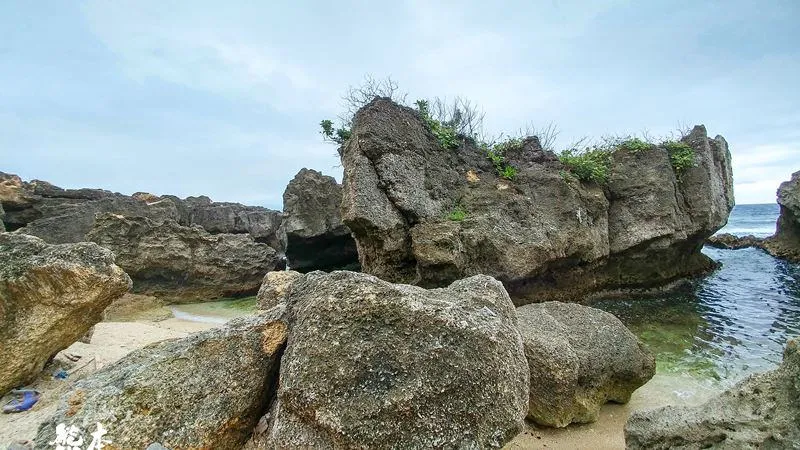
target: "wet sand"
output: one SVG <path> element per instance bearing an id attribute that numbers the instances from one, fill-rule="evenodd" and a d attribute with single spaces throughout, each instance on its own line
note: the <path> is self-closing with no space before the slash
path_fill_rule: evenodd
<path id="1" fill-rule="evenodd" d="M 531 423 L 526 423 L 526 429 L 503 448 L 508 449 L 542 449 L 573 450 L 577 449 L 610 450 L 624 449 L 624 426 L 631 412 L 635 410 L 656 408 L 667 405 L 696 405 L 704 402 L 721 389 L 716 384 L 701 382 L 694 378 L 685 376 L 659 374 L 635 392 L 628 404 L 622 405 L 609 403 L 604 406 L 597 421 L 591 424 L 573 425 L 558 429 L 538 427 Z"/>

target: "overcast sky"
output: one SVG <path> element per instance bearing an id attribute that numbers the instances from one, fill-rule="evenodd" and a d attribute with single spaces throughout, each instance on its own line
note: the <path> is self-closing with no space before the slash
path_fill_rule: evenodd
<path id="1" fill-rule="evenodd" d="M 482 106 L 490 133 L 553 122 L 561 131 L 559 142 L 564 147 L 578 137 L 647 131 L 652 135 L 666 134 L 683 124 L 705 123 L 711 135 L 723 134 L 732 148 L 737 203 L 774 202 L 776 186 L 800 166 L 800 4 L 797 0 L 531 1 L 512 2 L 368 1 L 233 1 L 5 1 L 0 6 L 0 171 L 46 180 L 65 187 L 100 187 L 128 194 L 139 191 L 182 196 L 208 194 L 212 199 L 281 208 L 284 185 L 304 166 L 341 178 L 334 147 L 321 141 L 318 122 L 339 112 L 342 92 L 368 75 L 393 77 L 412 98 L 464 95 Z"/>

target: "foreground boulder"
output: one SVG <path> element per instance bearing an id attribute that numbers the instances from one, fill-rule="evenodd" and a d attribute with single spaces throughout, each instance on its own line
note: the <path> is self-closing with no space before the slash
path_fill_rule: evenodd
<path id="1" fill-rule="evenodd" d="M 133 290 L 137 293 L 157 296 L 169 302 L 194 301 L 255 294 L 267 272 L 275 269 L 280 263 L 280 256 L 269 245 L 255 242 L 248 234 L 211 234 L 199 227 L 184 227 L 171 220 L 158 222 L 142 217 L 125 217 L 114 214 L 104 214 L 97 217 L 93 228 L 87 235 L 88 239 L 114 252 L 118 263 L 134 280 Z"/>
<path id="2" fill-rule="evenodd" d="M 53 448 L 46 443 L 54 441 L 57 424 L 74 425 L 88 433 L 100 422 L 109 433 L 104 437 L 112 442 L 109 448 L 143 449 L 155 441 L 172 450 L 191 449 L 239 449 L 245 442 L 274 392 L 277 365 L 287 336 L 286 324 L 280 320 L 281 310 L 274 310 L 261 315 L 234 320 L 224 327 L 194 334 L 182 339 L 166 341 L 137 350 L 110 366 L 77 383 L 71 391 L 64 395 L 54 416 L 40 427 L 36 440 L 36 448 Z"/>
<path id="3" fill-rule="evenodd" d="M 443 286 L 462 277 L 480 273 L 491 275 L 502 281 L 521 303 L 553 299 L 576 299 L 602 290 L 658 287 L 678 279 L 712 270 L 714 263 L 700 251 L 706 238 L 724 226 L 734 202 L 730 158 L 726 141 L 721 136 L 711 139 L 700 125 L 681 141 L 694 152 L 694 166 L 679 171 L 672 166 L 668 149 L 657 145 L 640 151 L 617 150 L 613 154 L 606 186 L 575 179 L 554 154 L 542 149 L 537 138 L 529 138 L 506 149 L 504 159 L 518 170 L 512 181 L 499 176 L 485 149 L 465 141 L 456 149 L 444 149 L 416 111 L 384 99 L 375 99 L 355 114 L 351 137 L 343 147 L 344 178 L 342 217 L 356 239 L 362 270 L 388 280 L 430 287 Z"/>
<path id="4" fill-rule="evenodd" d="M 331 177 L 316 171 L 303 168 L 289 183 L 283 195 L 284 207 L 284 224 L 287 241 L 287 257 L 289 268 L 303 273 L 313 270 L 358 269 L 358 255 L 355 243 L 348 228 L 343 224 L 340 211 L 342 196 L 342 187 Z"/>
<path id="5" fill-rule="evenodd" d="M 747 378 L 719 396 L 698 407 L 681 407 L 669 406 L 647 411 L 635 411 L 625 426 L 625 437 L 628 450 L 647 449 L 764 448 L 796 448 L 800 440 L 800 351 L 796 340 L 787 344 L 782 365 L 776 370 Z"/>
<path id="6" fill-rule="evenodd" d="M 517 309 L 518 322 L 530 371 L 530 396 L 528 419 L 545 426 L 563 427 L 573 423 L 585 423 L 597 420 L 601 407 L 607 402 L 626 403 L 633 392 L 652 378 L 655 373 L 655 358 L 632 333 L 612 314 L 593 308 L 571 303 L 548 302 L 523 306 Z"/>
<path id="7" fill-rule="evenodd" d="M 2 203 L 0 203 L 0 232 L 2 232 L 6 231 L 5 228 L 3 220 L 5 215 L 5 211 L 3 210 Z"/>
<path id="8" fill-rule="evenodd" d="M 528 403 L 528 371 L 512 303 L 501 284 L 489 276 L 476 276 L 455 282 L 446 288 L 429 290 L 406 285 L 394 285 L 369 275 L 351 272 L 312 272 L 299 279 L 291 288 L 288 301 L 292 308 L 293 324 L 282 362 L 277 403 L 272 407 L 266 440 L 259 448 L 384 448 L 398 446 L 405 448 L 499 448 L 521 431 Z"/>
<path id="9" fill-rule="evenodd" d="M 35 237 L 9 233 L 0 233 L 0 394 L 29 381 L 38 375 L 52 355 L 74 343 L 102 318 L 103 310 L 130 288 L 131 280 L 115 263 L 113 253 L 92 243 L 61 245 L 50 245 Z"/>

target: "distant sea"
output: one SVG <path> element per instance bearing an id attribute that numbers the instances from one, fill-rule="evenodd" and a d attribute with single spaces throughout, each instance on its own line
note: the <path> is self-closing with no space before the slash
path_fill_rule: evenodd
<path id="1" fill-rule="evenodd" d="M 728 233 L 739 236 L 751 234 L 757 237 L 766 237 L 774 234 L 776 222 L 779 214 L 779 207 L 777 203 L 759 204 L 736 205 L 730 215 L 728 223 L 719 233 Z"/>

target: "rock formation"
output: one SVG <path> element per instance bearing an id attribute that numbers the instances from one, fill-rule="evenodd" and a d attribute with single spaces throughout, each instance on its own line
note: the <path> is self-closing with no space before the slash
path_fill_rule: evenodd
<path id="1" fill-rule="evenodd" d="M 573 423 L 584 423 L 596 421 L 602 405 L 608 402 L 626 403 L 634 391 L 655 375 L 655 358 L 632 333 L 612 314 L 593 308 L 572 303 L 547 302 L 517 307 L 518 324 L 530 370 L 530 397 L 528 419 L 545 426 L 563 427 Z"/>
<path id="2" fill-rule="evenodd" d="M 679 174 L 673 169 L 667 149 L 656 146 L 639 152 L 615 151 L 606 187 L 573 178 L 554 154 L 543 150 L 534 137 L 505 152 L 506 161 L 518 169 L 513 181 L 499 177 L 485 150 L 466 142 L 455 150 L 443 149 L 415 110 L 378 98 L 356 113 L 350 138 L 343 148 L 344 176 L 342 214 L 357 243 L 362 270 L 393 282 L 406 282 L 430 287 L 446 285 L 456 279 L 480 273 L 497 277 L 522 303 L 552 299 L 575 300 L 592 293 L 609 289 L 650 288 L 712 269 L 715 264 L 700 252 L 704 240 L 725 224 L 733 203 L 731 166 L 727 142 L 720 136 L 709 140 L 704 127 L 697 126 L 682 141 L 694 149 L 696 164 Z"/>
<path id="3" fill-rule="evenodd" d="M 780 207 L 780 215 L 777 222 L 775 235 L 763 242 L 763 248 L 774 256 L 794 261 L 800 261 L 800 171 L 793 173 L 792 179 L 781 184 L 777 193 L 777 200 Z"/>
<path id="4" fill-rule="evenodd" d="M 407 285 L 394 285 L 369 275 L 351 272 L 313 272 L 299 278 L 291 288 L 288 301 L 292 311 L 289 340 L 281 364 L 277 403 L 271 408 L 265 441 L 259 441 L 256 448 L 385 448 L 400 445 L 409 448 L 499 448 L 521 430 L 528 403 L 528 368 L 516 323 L 514 306 L 501 284 L 489 276 L 476 276 L 455 282 L 446 288 L 429 290 Z"/>
<path id="5" fill-rule="evenodd" d="M 6 232 L 3 220 L 5 216 L 5 212 L 2 206 L 2 203 L 0 203 L 0 232 Z"/>
<path id="6" fill-rule="evenodd" d="M 682 407 L 668 406 L 653 410 L 637 411 L 632 414 L 625 428 L 626 447 L 630 450 L 645 449 L 766 448 L 795 448 L 800 440 L 800 352 L 796 341 L 790 341 L 786 348 L 782 365 L 776 370 L 747 378 L 719 396 L 698 407 Z"/>
<path id="7" fill-rule="evenodd" d="M 776 257 L 791 261 L 800 262 L 800 171 L 793 174 L 791 180 L 782 183 L 777 192 L 777 201 L 780 207 L 780 214 L 776 224 L 776 233 L 772 236 L 765 238 L 759 238 L 751 235 L 738 237 L 727 233 L 712 236 L 707 240 L 707 244 L 713 247 L 727 249 L 738 249 L 750 247 L 759 248 Z"/>
<path id="8" fill-rule="evenodd" d="M 139 193 L 129 196 L 98 189 L 63 189 L 43 181 L 24 182 L 17 176 L 0 172 L 0 203 L 7 211 L 6 224 L 10 231 L 21 229 L 23 233 L 37 236 L 51 243 L 65 243 L 86 241 L 86 235 L 94 225 L 94 219 L 97 214 L 112 213 L 125 216 L 146 217 L 155 221 L 174 220 L 184 226 L 199 225 L 211 234 L 249 234 L 256 241 L 270 245 L 278 254 L 283 254 L 286 246 L 285 237 L 281 229 L 282 213 L 261 207 L 247 206 L 234 203 L 213 202 L 207 197 L 189 197 L 185 200 L 169 195 L 161 196 L 145 193 Z"/>
<path id="9" fill-rule="evenodd" d="M 136 293 L 154 295 L 168 301 L 189 301 L 256 294 L 266 272 L 273 270 L 280 264 L 280 257 L 268 244 L 256 243 L 249 234 L 211 234 L 198 226 L 187 227 L 179 225 L 174 220 L 154 221 L 144 217 L 126 217 L 114 214 L 102 214 L 97 216 L 94 226 L 87 235 L 87 239 L 113 251 L 119 264 L 133 279 L 133 289 Z"/>
<path id="10" fill-rule="evenodd" d="M 259 315 L 235 320 L 224 327 L 193 334 L 183 339 L 166 341 L 137 350 L 110 366 L 77 383 L 70 392 L 64 395 L 54 416 L 40 427 L 36 440 L 37 448 L 49 448 L 46 443 L 54 441 L 57 424 L 75 425 L 84 430 L 94 430 L 97 422 L 109 431 L 105 438 L 111 441 L 111 448 L 130 449 L 143 449 L 155 441 L 170 449 L 240 449 L 245 442 L 274 392 L 277 366 L 287 335 L 286 324 L 280 320 L 280 310 Z"/>
<path id="11" fill-rule="evenodd" d="M 0 395 L 38 375 L 50 357 L 78 340 L 95 324 L 101 320 L 103 311 L 111 302 L 120 297 L 130 288 L 130 278 L 115 263 L 111 252 L 92 243 L 50 245 L 35 237 L 11 233 L 0 233 Z"/>
<path id="12" fill-rule="evenodd" d="M 348 228 L 343 224 L 340 211 L 342 196 L 342 188 L 333 177 L 321 175 L 323 173 L 303 168 L 289 183 L 283 195 L 284 207 L 284 225 L 288 243 L 286 254 L 289 268 L 305 273 L 312 270 L 358 269 L 358 255 L 355 243 Z"/>

